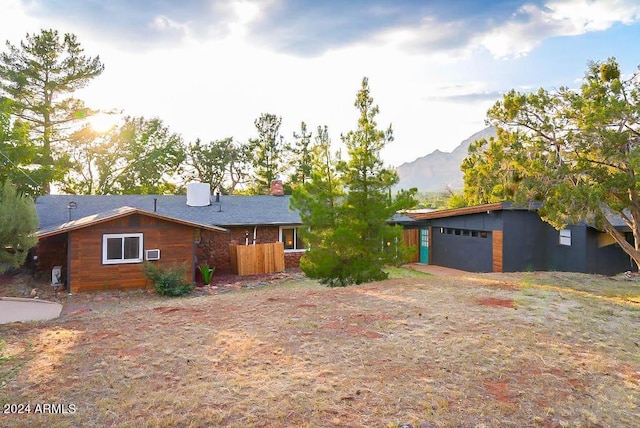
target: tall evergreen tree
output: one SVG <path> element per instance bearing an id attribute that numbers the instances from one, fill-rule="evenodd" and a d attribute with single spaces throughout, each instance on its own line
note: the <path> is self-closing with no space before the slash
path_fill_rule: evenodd
<path id="1" fill-rule="evenodd" d="M 283 168 L 283 156 L 284 140 L 279 131 L 282 122 L 282 118 L 270 113 L 263 113 L 259 118 L 254 121 L 255 126 L 258 132 L 258 138 L 250 140 L 249 145 L 253 154 L 254 182 L 252 192 L 256 194 L 265 194 L 269 193 L 271 181 L 275 179 L 277 175 L 281 173 Z"/>
<path id="2" fill-rule="evenodd" d="M 344 248 L 343 260 L 348 267 L 343 275 L 351 282 L 358 283 L 387 278 L 387 274 L 382 269 L 384 265 L 392 262 L 396 254 L 389 247 L 399 241 L 401 234 L 401 228 L 390 226 L 387 222 L 400 208 L 409 208 L 406 203 L 413 203 L 412 198 L 407 199 L 403 198 L 395 202 L 391 199 L 391 187 L 399 182 L 399 178 L 395 170 L 385 167 L 380 156 L 381 151 L 393 138 L 391 125 L 385 130 L 379 129 L 376 120 L 379 110 L 370 94 L 368 79 L 364 78 L 354 104 L 360 114 L 357 128 L 342 136 L 350 160 L 341 164 L 341 169 L 348 191 L 343 205 L 340 210 L 340 223 L 337 233 Z"/>
<path id="3" fill-rule="evenodd" d="M 291 173 L 289 178 L 292 188 L 309 180 L 312 166 L 311 163 L 312 132 L 307 130 L 307 126 L 305 122 L 301 122 L 300 133 L 294 132 L 293 134 L 295 141 L 288 149 L 290 156 Z"/>
<path id="4" fill-rule="evenodd" d="M 319 127 L 314 142 L 310 148 L 310 168 L 308 180 L 293 189 L 290 207 L 298 212 L 305 227 L 299 229 L 299 234 L 305 244 L 309 249 L 301 262 L 301 267 L 311 278 L 331 278 L 336 267 L 339 263 L 338 254 L 334 249 L 334 236 L 338 223 L 338 208 L 344 195 L 344 189 L 342 180 L 337 169 L 339 159 L 337 155 L 332 152 L 331 141 L 328 134 L 328 127 Z"/>
<path id="5" fill-rule="evenodd" d="M 41 169 L 42 192 L 49 193 L 51 181 L 60 180 L 68 168 L 67 158 L 64 148 L 60 143 L 65 139 L 67 130 L 93 112 L 84 106 L 84 102 L 72 97 L 75 91 L 85 86 L 94 78 L 101 74 L 104 68 L 98 56 L 92 58 L 86 56 L 75 35 L 66 33 L 61 39 L 56 30 L 42 30 L 40 34 L 27 34 L 26 39 L 16 46 L 7 41 L 7 51 L 0 54 L 0 92 L 12 101 L 14 115 L 30 125 L 31 140 L 37 143 L 38 151 L 34 164 Z"/>
<path id="6" fill-rule="evenodd" d="M 36 233 L 38 225 L 38 221 L 34 202 L 32 198 L 20 194 L 10 180 L 5 180 L 0 189 L 0 273 L 9 268 L 18 268 L 24 263 L 29 249 L 35 246 L 37 242 Z"/>
<path id="7" fill-rule="evenodd" d="M 292 205 L 300 210 L 303 222 L 310 230 L 302 234 L 309 241 L 310 249 L 301 262 L 301 266 L 308 275 L 332 286 L 341 286 L 386 278 L 387 274 L 383 270 L 384 266 L 404 259 L 405 252 L 401 242 L 401 228 L 390 226 L 387 222 L 397 210 L 413 206 L 415 190 L 400 193 L 394 200 L 391 196 L 391 187 L 399 181 L 395 171 L 385 167 L 380 157 L 380 152 L 388 142 L 392 141 L 391 126 L 386 130 L 377 129 L 376 117 L 379 111 L 370 94 L 368 80 L 364 78 L 355 103 L 360 113 L 357 128 L 341 137 L 348 151 L 349 160 L 336 163 L 326 155 L 328 149 L 320 150 L 326 154 L 319 161 L 316 154 L 311 180 L 294 193 Z"/>

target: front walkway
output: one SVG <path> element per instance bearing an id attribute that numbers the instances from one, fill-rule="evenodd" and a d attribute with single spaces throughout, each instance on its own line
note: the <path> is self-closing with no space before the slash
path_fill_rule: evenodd
<path id="1" fill-rule="evenodd" d="M 36 321 L 53 319 L 60 316 L 63 306 L 59 303 L 42 300 L 7 297 L 0 297 L 0 324 L 15 322 Z"/>
<path id="2" fill-rule="evenodd" d="M 422 264 L 420 263 L 410 263 L 405 265 L 405 267 L 424 272 L 434 275 L 439 276 L 461 276 L 470 274 L 470 272 L 455 269 L 442 266 Z"/>

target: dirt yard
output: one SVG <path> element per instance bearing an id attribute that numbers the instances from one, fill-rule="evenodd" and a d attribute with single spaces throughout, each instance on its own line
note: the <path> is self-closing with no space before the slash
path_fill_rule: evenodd
<path id="1" fill-rule="evenodd" d="M 174 427 L 248 426 L 345 427 L 485 427 L 640 427 L 640 287 L 636 281 L 571 274 L 548 273 L 429 276 L 396 268 L 395 279 L 345 288 L 329 289 L 297 273 L 215 285 L 183 298 L 163 298 L 146 292 L 58 295 L 68 307 L 60 320 L 0 326 L 0 338 L 6 342 L 0 353 L 0 425 L 24 427 L 129 426 Z M 20 293 L 34 284 L 4 286 L 4 292 Z"/>

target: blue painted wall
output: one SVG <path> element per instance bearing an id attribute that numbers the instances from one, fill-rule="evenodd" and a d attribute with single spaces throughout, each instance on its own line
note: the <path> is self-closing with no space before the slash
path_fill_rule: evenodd
<path id="1" fill-rule="evenodd" d="M 630 257 L 625 253 L 619 245 L 615 244 L 602 247 L 598 247 L 598 236 L 602 233 L 590 227 L 587 231 L 587 263 L 588 273 L 598 273 L 606 275 L 613 275 L 621 272 L 630 271 L 636 271 L 637 268 Z M 633 243 L 630 232 L 627 236 L 627 242 Z"/>
<path id="2" fill-rule="evenodd" d="M 502 226 L 501 212 L 497 211 L 490 212 L 431 220 L 432 232 L 431 260 L 433 264 L 474 272 L 492 272 L 492 230 L 501 230 Z M 450 230 L 461 233 L 446 233 Z M 485 232 L 485 237 L 481 237 L 480 232 Z"/>
<path id="3" fill-rule="evenodd" d="M 598 248 L 597 236 L 600 232 L 583 224 L 568 227 L 571 231 L 571 246 L 561 245 L 559 232 L 547 223 L 543 222 L 535 211 L 519 210 L 499 210 L 416 222 L 413 226 L 432 225 L 431 263 L 474 272 L 492 272 L 492 231 L 499 230 L 503 232 L 503 272 L 534 271 L 560 271 L 594 273 L 610 275 L 633 269 L 629 258 L 618 245 L 614 245 Z M 476 232 L 486 232 L 486 238 L 481 237 Z M 447 233 L 447 229 L 454 229 L 457 233 Z"/>

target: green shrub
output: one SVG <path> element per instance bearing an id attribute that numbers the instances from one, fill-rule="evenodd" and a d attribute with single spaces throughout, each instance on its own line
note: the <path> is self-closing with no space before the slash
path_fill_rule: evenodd
<path id="1" fill-rule="evenodd" d="M 152 263 L 147 262 L 142 265 L 143 273 L 147 279 L 153 282 L 156 292 L 161 295 L 166 296 L 183 296 L 188 294 L 194 289 L 194 285 L 184 280 L 186 268 L 183 266 L 175 265 L 169 268 L 164 268 Z"/>
<path id="2" fill-rule="evenodd" d="M 331 287 L 342 287 L 350 285 L 382 280 L 387 279 L 389 275 L 379 266 L 370 264 L 368 260 L 356 257 L 350 258 L 340 258 L 332 249 L 313 248 L 304 255 L 300 261 L 300 267 L 309 278 L 318 279 L 321 283 Z"/>

